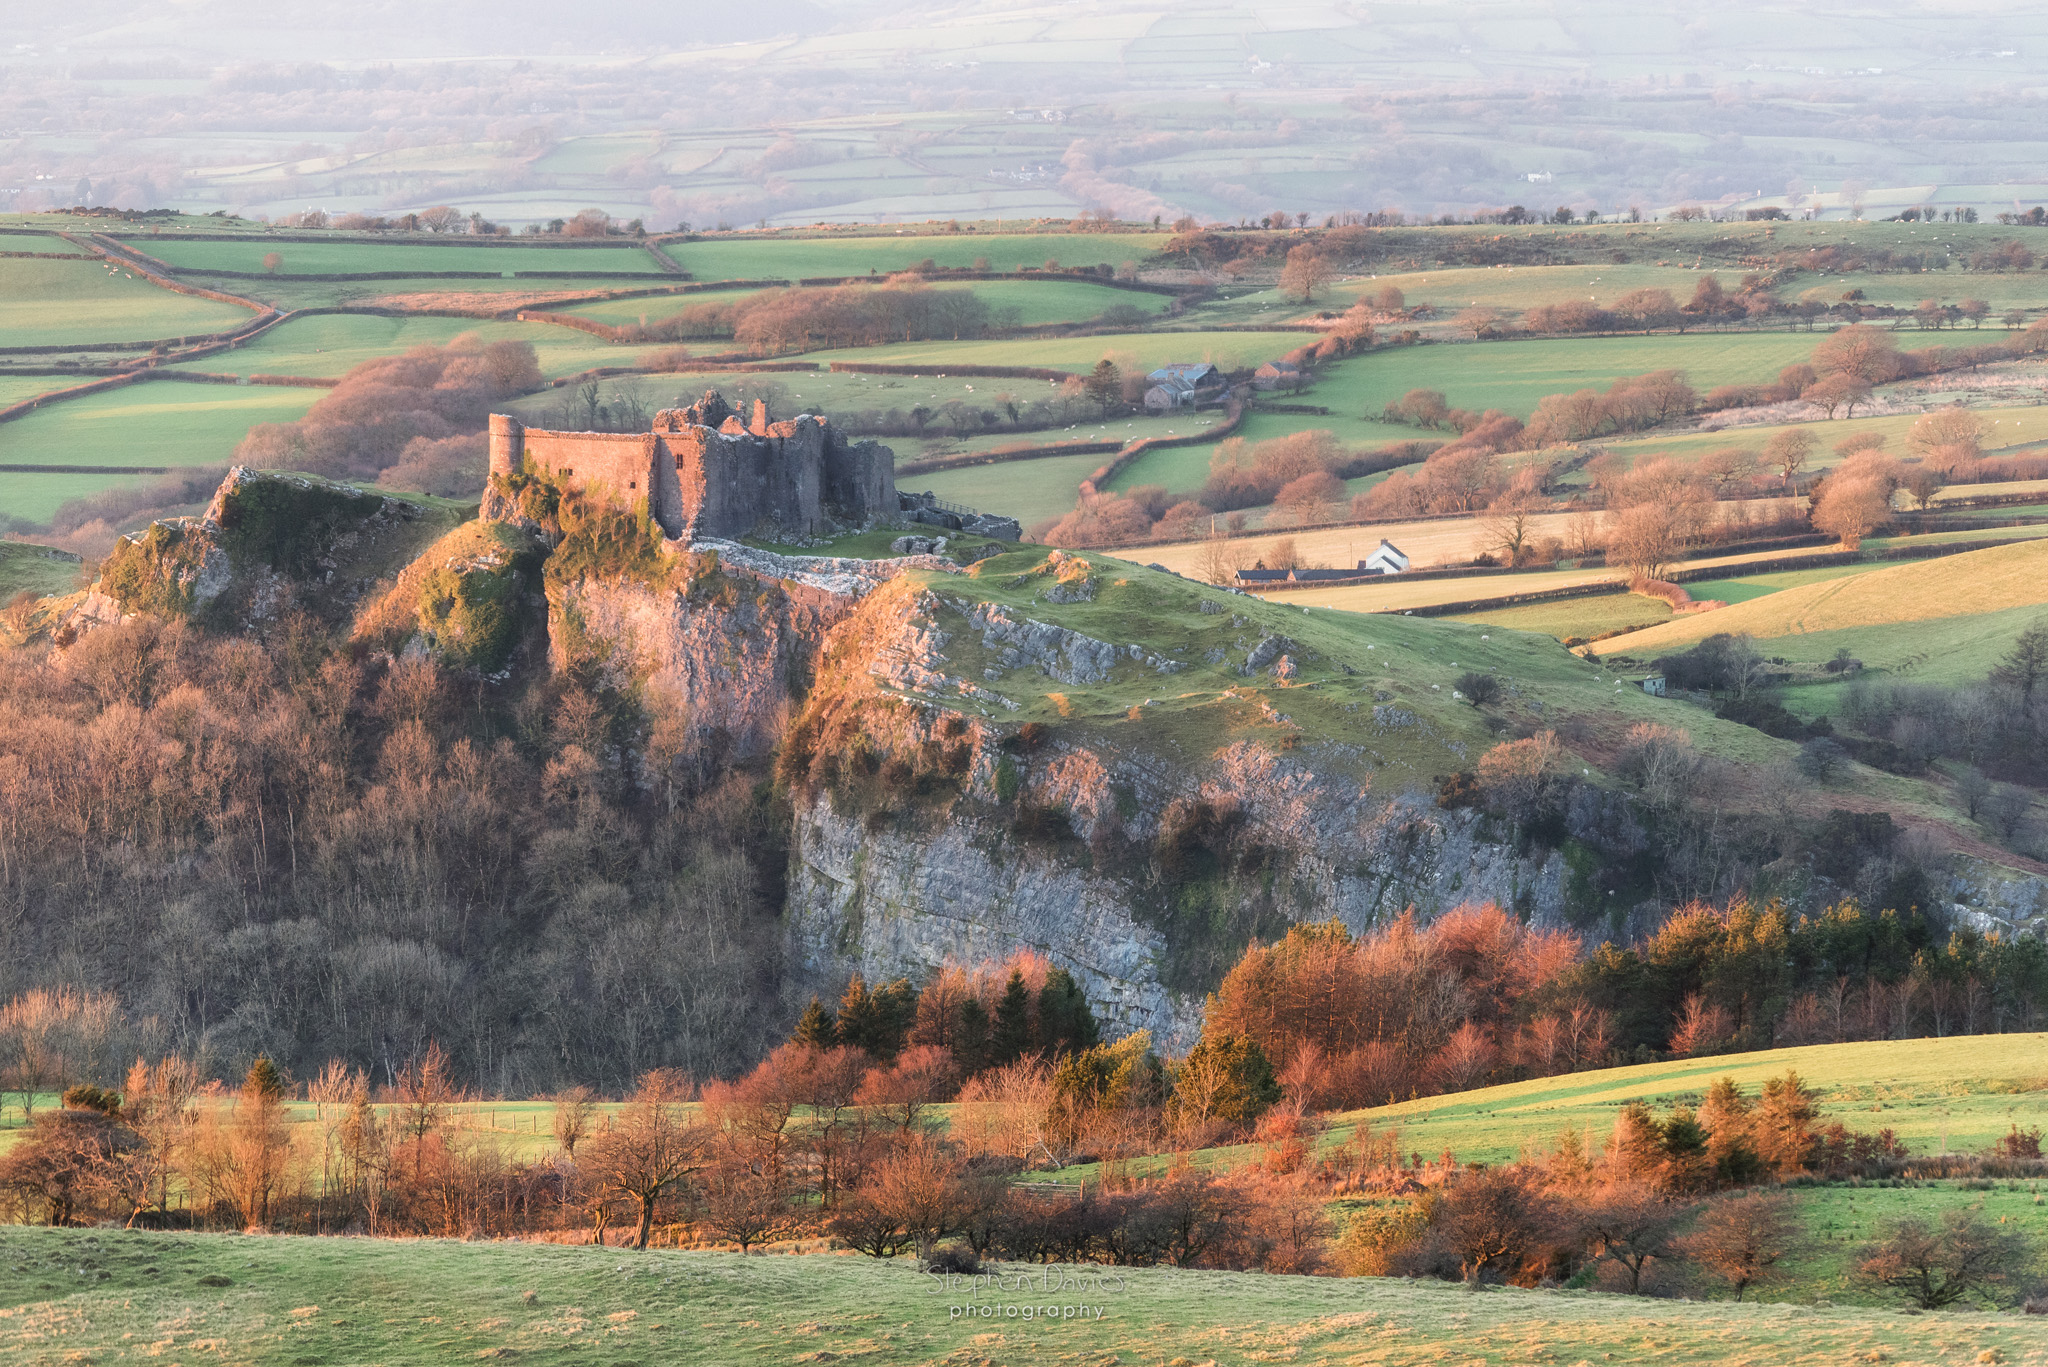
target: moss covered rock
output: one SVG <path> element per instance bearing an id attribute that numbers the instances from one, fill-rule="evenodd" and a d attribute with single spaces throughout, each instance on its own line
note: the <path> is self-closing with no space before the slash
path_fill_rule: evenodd
<path id="1" fill-rule="evenodd" d="M 402 572 L 395 584 L 366 608 L 356 623 L 355 637 L 395 654 L 412 648 L 432 653 L 452 665 L 492 675 L 505 668 L 517 646 L 526 617 L 526 594 L 535 586 L 545 547 L 536 536 L 507 523 L 478 521 L 464 524 L 440 539 Z"/>
<path id="2" fill-rule="evenodd" d="M 230 559 L 208 527 L 196 519 L 182 518 L 156 522 L 136 537 L 122 537 L 102 564 L 97 590 L 117 604 L 124 613 L 145 613 L 186 618 L 224 593 L 232 579 Z"/>

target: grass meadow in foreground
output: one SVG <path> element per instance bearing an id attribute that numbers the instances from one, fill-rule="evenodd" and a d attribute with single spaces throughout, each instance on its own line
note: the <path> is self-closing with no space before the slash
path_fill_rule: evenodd
<path id="1" fill-rule="evenodd" d="M 2048 1327 L 2037 1318 L 1966 1311 L 1909 1317 L 1888 1309 L 1649 1300 L 1581 1291 L 1464 1288 L 1441 1283 L 1146 1269 L 1008 1267 L 1010 1284 L 956 1285 L 916 1272 L 910 1261 L 844 1256 L 764 1256 L 543 1245 L 27 1229 L 0 1229 L 0 1356 L 23 1367 L 129 1360 L 247 1364 L 431 1363 L 512 1357 L 539 1362 L 668 1363 L 712 1367 L 839 1361 L 1015 1367 L 1052 1362 L 1157 1367 L 1278 1362 L 1413 1367 L 1640 1362 L 1793 1366 L 1892 1361 L 1951 1364 L 2039 1362 L 2048 1350 Z"/>

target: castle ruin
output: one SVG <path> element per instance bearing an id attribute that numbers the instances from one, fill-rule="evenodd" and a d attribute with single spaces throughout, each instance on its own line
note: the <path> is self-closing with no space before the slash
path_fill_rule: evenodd
<path id="1" fill-rule="evenodd" d="M 489 467 L 492 477 L 532 471 L 628 510 L 642 502 L 670 539 L 761 537 L 786 541 L 897 520 L 901 510 L 895 484 L 893 451 L 873 441 L 853 441 L 820 415 L 771 422 L 765 402 L 755 402 L 750 420 L 743 420 L 715 390 L 687 408 L 661 410 L 648 433 L 559 432 L 530 429 L 509 415 L 492 414 L 489 429 Z"/>

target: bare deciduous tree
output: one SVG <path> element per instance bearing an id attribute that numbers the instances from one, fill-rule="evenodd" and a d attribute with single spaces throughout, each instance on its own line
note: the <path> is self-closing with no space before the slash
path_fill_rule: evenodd
<path id="1" fill-rule="evenodd" d="M 1709 1205 L 1681 1246 L 1713 1279 L 1732 1290 L 1740 1302 L 1748 1289 L 1782 1276 L 1782 1265 L 1801 1247 L 1801 1227 L 1792 1214 L 1790 1198 L 1780 1193 L 1755 1192 L 1721 1198 Z"/>
<path id="2" fill-rule="evenodd" d="M 594 1187 L 596 1204 L 602 1207 L 613 1201 L 627 1202 L 638 1213 L 634 1248 L 646 1249 L 658 1207 L 674 1196 L 685 1181 L 709 1162 L 707 1133 L 687 1121 L 679 1098 L 661 1077 L 649 1077 L 616 1117 L 612 1128 L 584 1140 L 584 1158 L 577 1165 Z"/>

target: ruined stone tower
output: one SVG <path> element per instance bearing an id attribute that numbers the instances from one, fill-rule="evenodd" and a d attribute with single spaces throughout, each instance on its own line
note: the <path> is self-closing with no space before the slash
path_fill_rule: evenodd
<path id="1" fill-rule="evenodd" d="M 785 540 L 894 520 L 898 510 L 892 450 L 871 441 L 852 441 L 820 415 L 771 422 L 765 403 L 755 402 L 751 421 L 743 421 L 715 390 L 693 405 L 657 413 L 649 433 L 621 434 L 531 430 L 507 414 L 490 417 L 490 469 L 493 476 L 534 471 L 630 510 L 644 499 L 651 514 L 670 538 L 765 536 Z"/>

